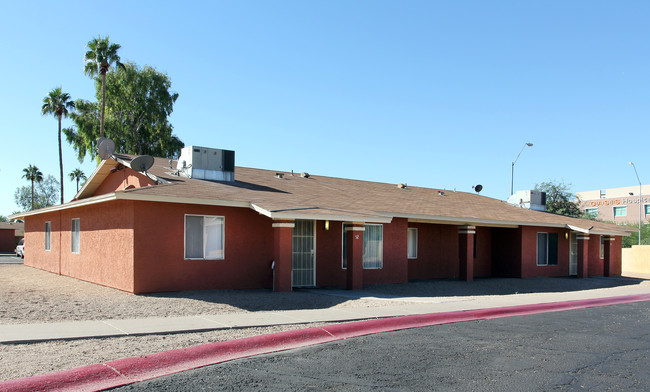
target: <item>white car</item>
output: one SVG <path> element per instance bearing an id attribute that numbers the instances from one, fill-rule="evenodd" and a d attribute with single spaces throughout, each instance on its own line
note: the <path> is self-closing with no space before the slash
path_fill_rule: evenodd
<path id="1" fill-rule="evenodd" d="M 16 247 L 15 251 L 16 257 L 20 257 L 24 259 L 24 238 L 20 240 L 20 241 Z"/>

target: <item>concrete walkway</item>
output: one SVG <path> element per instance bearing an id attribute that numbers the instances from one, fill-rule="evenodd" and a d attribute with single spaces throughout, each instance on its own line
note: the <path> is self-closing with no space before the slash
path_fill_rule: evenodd
<path id="1" fill-rule="evenodd" d="M 0 343 L 22 343 L 53 340 L 172 333 L 192 332 L 236 328 L 258 327 L 289 324 L 316 323 L 328 323 L 402 316 L 495 308 L 614 297 L 634 295 L 650 295 L 650 281 L 644 281 L 639 284 L 589 290 L 545 293 L 474 296 L 434 297 L 398 297 L 382 295 L 364 290 L 359 291 L 331 290 L 310 290 L 311 292 L 348 298 L 362 298 L 386 301 L 386 306 L 372 307 L 349 307 L 322 309 L 231 313 L 218 315 L 204 315 L 177 317 L 131 319 L 116 319 L 46 323 L 0 325 Z"/>

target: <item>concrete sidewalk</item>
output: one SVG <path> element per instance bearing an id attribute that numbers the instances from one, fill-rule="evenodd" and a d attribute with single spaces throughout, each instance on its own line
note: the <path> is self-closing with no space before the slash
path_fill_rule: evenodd
<path id="1" fill-rule="evenodd" d="M 358 299 L 362 298 L 386 301 L 386 306 L 374 307 L 361 307 L 232 313 L 217 315 L 204 315 L 177 317 L 131 319 L 116 319 L 46 323 L 0 325 L 0 343 L 23 343 L 43 341 L 69 339 L 191 332 L 236 328 L 258 327 L 289 324 L 328 323 L 447 312 L 484 309 L 614 297 L 622 296 L 650 294 L 650 280 L 636 285 L 578 291 L 479 296 L 429 297 L 397 297 L 378 294 L 364 290 L 358 291 L 332 290 L 308 290 L 314 293 Z"/>

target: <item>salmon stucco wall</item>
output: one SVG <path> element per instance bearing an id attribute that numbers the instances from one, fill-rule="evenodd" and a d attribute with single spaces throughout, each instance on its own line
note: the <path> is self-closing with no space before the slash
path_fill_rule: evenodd
<path id="1" fill-rule="evenodd" d="M 407 219 L 401 218 L 394 218 L 390 224 L 383 224 L 383 267 L 380 269 L 363 269 L 363 285 L 382 283 L 404 283 L 408 282 L 407 245 L 407 235 L 408 223 Z"/>
<path id="2" fill-rule="evenodd" d="M 568 231 L 561 228 L 537 227 L 524 226 L 520 229 L 522 232 L 522 271 L 521 276 L 522 278 L 542 276 L 549 277 L 569 276 L 569 246 Z M 537 233 L 558 233 L 558 265 L 537 265 Z"/>
<path id="3" fill-rule="evenodd" d="M 474 277 L 488 277 L 492 276 L 492 232 L 491 228 L 485 227 L 476 227 L 476 231 L 474 239 L 475 241 L 474 270 Z"/>
<path id="4" fill-rule="evenodd" d="M 141 293 L 198 289 L 243 289 L 272 287 L 273 232 L 271 220 L 248 208 L 208 206 L 173 203 L 135 202 L 135 283 L 134 292 Z M 184 254 L 185 214 L 223 216 L 225 220 L 224 260 L 185 260 Z"/>
<path id="5" fill-rule="evenodd" d="M 60 212 L 53 212 L 51 213 L 26 217 L 25 222 L 25 254 L 24 265 L 59 274 L 60 270 L 61 256 L 60 251 L 61 247 Z M 50 222 L 51 226 L 50 241 L 50 250 L 45 249 L 45 222 Z"/>
<path id="6" fill-rule="evenodd" d="M 418 246 L 417 259 L 408 259 L 408 278 L 411 280 L 445 278 L 458 278 L 459 272 L 458 227 L 453 225 L 448 225 L 417 223 L 410 222 L 407 227 L 418 228 Z"/>
<path id="7" fill-rule="evenodd" d="M 329 230 L 325 229 L 325 221 L 316 221 L 316 286 L 344 286 L 346 282 L 347 270 L 342 268 L 343 222 L 337 221 L 329 221 Z"/>
<path id="8" fill-rule="evenodd" d="M 152 180 L 142 174 L 124 166 L 117 166 L 122 168 L 111 172 L 93 194 L 93 196 L 96 196 L 110 193 L 115 191 L 133 188 L 138 188 L 155 184 Z"/>
<path id="9" fill-rule="evenodd" d="M 590 276 L 603 276 L 604 272 L 604 258 L 601 258 L 600 253 L 601 236 L 592 234 L 589 237 L 588 245 L 589 251 L 588 274 Z"/>
<path id="10" fill-rule="evenodd" d="M 119 200 L 102 203 L 101 209 L 91 205 L 61 211 L 61 274 L 130 292 L 133 292 L 133 247 L 134 243 L 133 226 L 133 202 Z M 71 233 L 72 219 L 79 219 L 80 230 L 79 253 L 71 253 Z"/>
<path id="11" fill-rule="evenodd" d="M 25 236 L 26 250 L 25 265 L 126 291 L 133 292 L 133 201 L 110 201 L 102 204 L 100 209 L 95 205 L 91 205 L 44 214 L 26 217 L 25 226 L 26 238 Z M 79 219 L 80 227 L 79 253 L 72 253 L 71 236 L 72 219 Z M 45 250 L 45 222 L 51 222 L 50 250 Z"/>

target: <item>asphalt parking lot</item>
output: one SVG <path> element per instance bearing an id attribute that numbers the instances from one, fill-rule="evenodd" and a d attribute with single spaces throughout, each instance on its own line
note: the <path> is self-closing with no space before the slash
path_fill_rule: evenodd
<path id="1" fill-rule="evenodd" d="M 23 263 L 23 259 L 16 257 L 14 253 L 0 253 L 0 264 L 21 264 Z"/>

